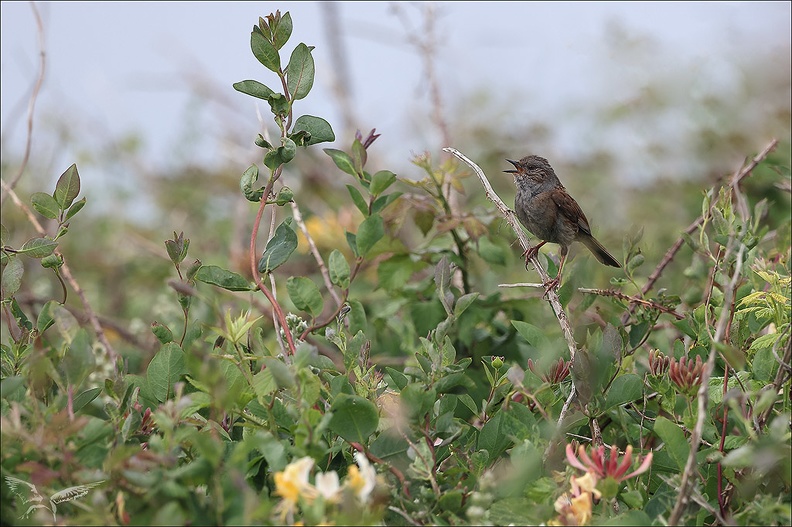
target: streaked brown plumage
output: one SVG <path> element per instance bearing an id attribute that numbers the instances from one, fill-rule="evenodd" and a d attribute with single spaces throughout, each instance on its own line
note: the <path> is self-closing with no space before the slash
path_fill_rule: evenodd
<path id="1" fill-rule="evenodd" d="M 615 267 L 621 267 L 618 261 L 593 237 L 587 218 L 578 204 L 568 193 L 545 158 L 529 154 L 518 161 L 506 160 L 516 168 L 505 172 L 513 174 L 517 190 L 515 198 L 515 211 L 518 218 L 528 231 L 541 240 L 539 244 L 527 250 L 524 254 L 526 262 L 536 254 L 541 246 L 548 242 L 560 245 L 560 262 L 557 276 L 547 286 L 548 291 L 557 286 L 560 281 L 562 269 L 570 246 L 573 242 L 578 241 L 584 244 L 602 264 Z"/>

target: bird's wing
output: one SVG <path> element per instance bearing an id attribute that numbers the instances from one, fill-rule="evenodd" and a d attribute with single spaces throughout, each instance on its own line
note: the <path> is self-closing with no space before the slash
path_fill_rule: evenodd
<path id="1" fill-rule="evenodd" d="M 33 500 L 28 499 L 27 496 L 22 493 L 19 488 L 22 485 L 28 487 L 30 492 L 34 494 L 34 498 L 38 497 L 37 501 L 41 501 L 41 498 L 38 492 L 36 487 L 31 483 L 9 476 L 5 476 L 6 481 L 11 491 L 22 499 L 24 504 Z"/>
<path id="2" fill-rule="evenodd" d="M 86 495 L 89 491 L 91 489 L 99 485 L 105 481 L 103 480 L 91 483 L 67 488 L 56 493 L 50 497 L 50 501 L 54 504 L 56 504 L 80 498 Z"/>
<path id="3" fill-rule="evenodd" d="M 560 211 L 565 211 L 570 220 L 577 218 L 576 227 L 585 234 L 591 235 L 591 230 L 586 217 L 579 205 L 564 189 L 559 189 L 551 193 L 554 202 L 559 210 Z"/>

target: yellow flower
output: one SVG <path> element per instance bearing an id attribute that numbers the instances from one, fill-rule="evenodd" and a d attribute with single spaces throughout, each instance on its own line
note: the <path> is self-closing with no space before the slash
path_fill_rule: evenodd
<path id="1" fill-rule="evenodd" d="M 371 465 L 365 455 L 357 451 L 354 455 L 355 460 L 358 466 L 353 465 L 349 467 L 347 475 L 347 484 L 362 502 L 367 502 L 376 484 L 376 471 Z"/>
<path id="2" fill-rule="evenodd" d="M 274 476 L 276 488 L 275 494 L 281 496 L 284 500 L 292 505 L 296 504 L 300 496 L 313 495 L 315 489 L 308 482 L 308 478 L 311 469 L 314 463 L 313 459 L 309 457 L 304 457 L 287 465 L 284 471 L 278 472 Z"/>
<path id="3" fill-rule="evenodd" d="M 575 496 L 565 493 L 558 498 L 555 503 L 555 510 L 559 513 L 559 517 L 557 521 L 547 522 L 553 525 L 586 525 L 590 522 L 592 515 L 592 495 L 588 492 L 584 492 L 578 496 Z"/>
<path id="4" fill-rule="evenodd" d="M 579 495 L 582 493 L 588 493 L 592 494 L 594 499 L 597 500 L 601 498 L 601 493 L 596 488 L 597 480 L 589 471 L 586 474 L 580 477 L 571 477 L 572 489 L 573 495 Z"/>

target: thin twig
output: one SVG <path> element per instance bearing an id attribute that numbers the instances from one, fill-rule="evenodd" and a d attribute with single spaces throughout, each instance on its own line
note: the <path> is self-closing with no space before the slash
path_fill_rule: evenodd
<path id="1" fill-rule="evenodd" d="M 651 273 L 642 289 L 642 294 L 645 295 L 650 291 L 665 269 L 672 261 L 685 242 L 685 237 L 681 235 L 666 253 L 661 261 L 652 273 Z M 772 150 L 778 145 L 778 139 L 773 139 L 769 144 L 746 165 L 745 165 L 732 176 L 728 184 L 729 188 L 736 188 L 744 178 L 751 174 L 754 168 L 767 157 Z M 704 220 L 704 216 L 700 216 L 685 229 L 684 233 L 689 235 L 696 231 L 699 226 L 703 224 Z M 632 305 L 629 311 L 622 316 L 622 324 L 626 323 L 630 316 L 634 313 L 635 305 Z M 710 209 L 715 204 L 713 199 Z M 717 187 L 715 185 L 713 192 Z"/>
<path id="2" fill-rule="evenodd" d="M 482 169 L 458 150 L 447 146 L 443 150 L 455 156 L 470 166 L 484 186 L 486 197 L 494 203 L 518 237 L 523 250 L 527 250 L 531 246 L 526 234 L 520 226 L 513 210 L 509 209 L 493 189 Z M 550 304 L 553 309 L 568 345 L 570 352 L 570 359 L 574 368 L 577 348 L 570 322 L 565 312 L 555 289 L 547 290 L 547 297 Z M 550 277 L 540 263 L 538 258 L 535 254 L 530 260 L 545 285 L 550 282 Z M 574 380 L 572 390 L 568 399 L 562 410 L 558 420 L 559 426 L 562 422 L 575 393 Z"/>
<path id="3" fill-rule="evenodd" d="M 37 8 L 35 2 L 30 2 L 37 28 L 37 33 L 39 44 L 39 72 L 28 104 L 27 127 L 27 135 L 24 156 L 17 173 L 11 180 L 8 185 L 3 187 L 5 191 L 0 198 L 0 205 L 4 203 L 10 193 L 9 190 L 13 190 L 16 186 L 21 178 L 28 163 L 32 147 L 32 134 L 35 105 L 44 79 L 46 62 L 46 54 L 43 24 Z"/>
<path id="4" fill-rule="evenodd" d="M 640 304 L 650 308 L 655 309 L 673 316 L 678 320 L 683 320 L 685 317 L 672 309 L 652 301 L 643 299 L 628 295 L 617 290 L 611 289 L 600 289 L 578 288 L 578 291 L 585 293 L 598 295 L 600 296 L 613 297 L 633 303 Z"/>
<path id="5" fill-rule="evenodd" d="M 338 295 L 333 286 L 328 270 L 318 249 L 303 220 L 298 206 L 294 200 L 291 204 L 294 219 L 308 242 L 310 250 L 316 261 L 325 283 L 327 289 L 339 307 L 342 305 L 342 300 Z"/>
<path id="6" fill-rule="evenodd" d="M 716 331 L 713 337 L 709 356 L 701 377 L 701 384 L 697 394 L 698 404 L 697 420 L 691 435 L 689 456 L 682 474 L 677 500 L 669 520 L 669 525 L 678 525 L 683 512 L 690 499 L 691 493 L 692 475 L 695 469 L 697 452 L 702 440 L 703 428 L 708 415 L 706 410 L 709 400 L 709 382 L 715 363 L 715 359 L 719 354 L 716 344 L 720 344 L 725 335 L 725 331 L 732 314 L 730 307 L 733 295 L 741 274 L 745 245 L 738 241 L 732 235 L 722 260 L 723 262 L 727 261 L 735 243 L 739 243 L 739 248 L 735 260 L 735 267 L 729 284 L 724 290 L 723 307 L 716 326 Z"/>

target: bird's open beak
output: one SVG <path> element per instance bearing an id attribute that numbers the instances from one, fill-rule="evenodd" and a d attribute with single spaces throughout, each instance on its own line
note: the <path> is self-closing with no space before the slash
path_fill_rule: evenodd
<path id="1" fill-rule="evenodd" d="M 517 161 L 509 160 L 507 158 L 507 161 L 516 167 L 517 167 Z M 517 173 L 517 170 L 504 170 L 505 173 L 510 173 L 514 174 Z"/>

